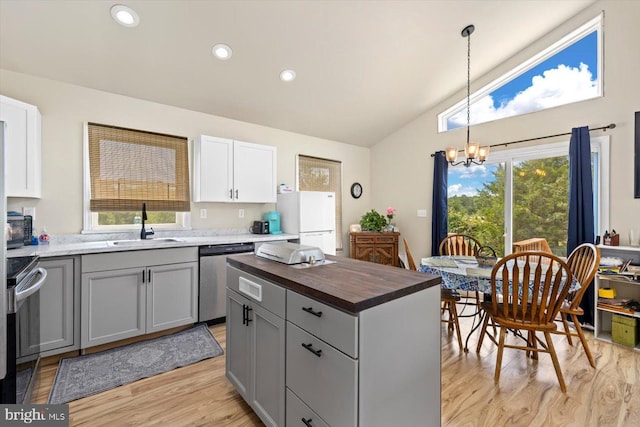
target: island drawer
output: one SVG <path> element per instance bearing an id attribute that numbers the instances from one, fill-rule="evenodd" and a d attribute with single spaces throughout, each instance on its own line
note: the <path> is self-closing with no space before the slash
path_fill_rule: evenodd
<path id="1" fill-rule="evenodd" d="M 294 392 L 301 400 L 326 421 L 330 426 L 355 426 L 357 421 L 357 390 L 358 376 L 357 361 L 344 354 L 291 323 L 286 322 L 286 386 Z"/>
<path id="2" fill-rule="evenodd" d="M 320 417 L 303 402 L 290 390 L 287 387 L 286 394 L 286 426 L 291 427 L 299 426 L 304 427 L 310 425 L 314 427 L 330 427 Z"/>
<path id="3" fill-rule="evenodd" d="M 230 266 L 227 267 L 227 287 L 246 297 L 251 301 L 259 305 L 277 315 L 283 318 L 285 317 L 286 299 L 286 293 L 285 289 L 275 284 L 253 275 Z"/>
<path id="4" fill-rule="evenodd" d="M 354 358 L 358 358 L 358 317 L 348 314 L 312 299 L 292 291 L 287 291 L 287 320 L 330 344 L 345 353 Z"/>

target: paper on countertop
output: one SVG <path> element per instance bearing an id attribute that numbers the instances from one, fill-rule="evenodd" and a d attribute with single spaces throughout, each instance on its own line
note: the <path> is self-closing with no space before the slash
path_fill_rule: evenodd
<path id="1" fill-rule="evenodd" d="M 421 258 L 421 264 L 433 267 L 456 268 L 458 267 L 453 259 L 443 258 Z"/>

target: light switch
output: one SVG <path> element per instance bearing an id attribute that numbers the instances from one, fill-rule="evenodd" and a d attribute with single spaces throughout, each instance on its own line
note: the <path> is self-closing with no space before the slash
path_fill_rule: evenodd
<path id="1" fill-rule="evenodd" d="M 238 210 L 239 218 L 244 218 L 244 209 L 240 209 Z"/>
<path id="2" fill-rule="evenodd" d="M 201 209 L 200 212 L 200 218 L 205 219 L 207 218 L 207 209 Z"/>
<path id="3" fill-rule="evenodd" d="M 421 209 L 417 210 L 417 217 L 427 217 L 427 210 L 425 209 Z"/>

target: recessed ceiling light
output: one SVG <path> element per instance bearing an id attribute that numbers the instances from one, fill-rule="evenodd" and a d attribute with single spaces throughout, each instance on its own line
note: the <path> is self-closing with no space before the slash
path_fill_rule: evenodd
<path id="1" fill-rule="evenodd" d="M 226 60 L 232 57 L 232 50 L 228 45 L 224 44 L 217 44 L 212 48 L 212 52 L 214 56 L 221 60 Z"/>
<path id="2" fill-rule="evenodd" d="M 280 75 L 280 79 L 285 82 L 289 82 L 295 79 L 296 75 L 295 71 L 288 69 L 286 70 L 281 71 Z"/>
<path id="3" fill-rule="evenodd" d="M 140 19 L 137 13 L 132 9 L 126 6 L 122 5 L 114 5 L 111 9 L 111 14 L 114 20 L 121 25 L 128 27 L 135 27 L 140 23 Z"/>

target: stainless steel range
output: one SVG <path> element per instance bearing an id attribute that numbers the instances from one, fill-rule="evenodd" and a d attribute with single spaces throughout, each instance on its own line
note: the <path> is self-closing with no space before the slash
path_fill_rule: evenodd
<path id="1" fill-rule="evenodd" d="M 39 297 L 38 291 L 44 283 L 47 275 L 47 271 L 39 266 L 39 256 L 27 256 L 25 257 L 7 258 L 6 263 L 7 289 L 5 296 L 7 301 L 6 326 L 6 352 L 4 359 L 0 361 L 6 368 L 6 374 L 0 382 L 0 398 L 2 404 L 29 403 L 34 385 L 38 378 L 39 354 L 32 360 L 19 366 L 17 364 L 17 316 L 24 302 L 30 298 L 30 303 L 32 320 L 29 325 L 39 325 L 39 313 L 33 309 L 39 307 L 39 301 L 33 301 Z M 29 332 L 37 334 L 38 330 Z"/>

